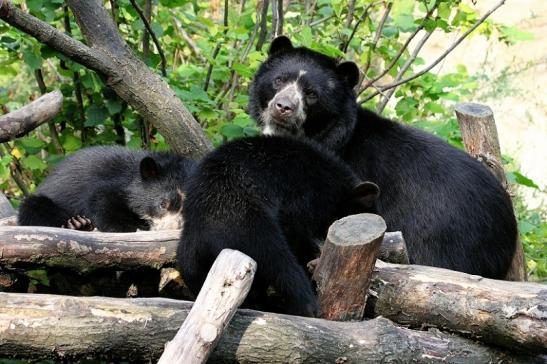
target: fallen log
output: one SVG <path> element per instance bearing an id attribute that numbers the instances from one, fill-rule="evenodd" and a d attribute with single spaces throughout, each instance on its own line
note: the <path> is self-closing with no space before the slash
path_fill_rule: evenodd
<path id="1" fill-rule="evenodd" d="M 386 228 L 385 222 L 379 215 L 365 214 L 351 215 L 336 221 L 330 226 L 321 255 L 313 274 L 313 279 L 317 285 L 318 299 L 321 311 L 321 317 L 331 320 L 345 321 L 350 320 L 362 320 L 364 313 L 367 294 L 371 276 Z"/>
<path id="2" fill-rule="evenodd" d="M 471 340 L 433 330 L 429 331 L 416 331 L 396 326 L 387 319 L 381 318 L 359 322 L 338 322 L 245 310 L 238 310 L 210 358 L 209 362 L 240 363 L 374 363 L 385 361 L 435 363 L 457 362 L 478 363 L 498 362 L 511 363 L 539 363 L 541 358 L 512 353 L 483 346 Z M 92 357 L 98 359 L 118 361 L 145 362 L 157 360 L 163 350 L 165 342 L 172 338 L 190 310 L 193 303 L 160 298 L 142 299 L 119 299 L 99 297 L 80 298 L 67 296 L 28 294 L 0 293 L 0 357 L 6 357 L 73 360 Z"/>
<path id="3" fill-rule="evenodd" d="M 386 263 L 378 261 L 370 288 L 373 298 L 367 301 L 367 316 L 383 316 L 400 324 L 415 328 L 434 327 L 473 337 L 487 343 L 512 349 L 547 353 L 547 285 L 533 283 L 501 281 L 444 269 L 414 265 L 399 265 Z"/>
<path id="4" fill-rule="evenodd" d="M 205 363 L 221 337 L 225 328 L 233 317 L 237 309 L 243 302 L 251 288 L 257 265 L 253 259 L 238 251 L 224 248 L 218 256 L 211 268 L 195 302 L 179 330 L 172 341 L 168 343 L 164 352 L 160 358 L 157 364 L 179 364 L 192 363 L 196 364 Z"/>
<path id="5" fill-rule="evenodd" d="M 0 266 L 7 268 L 30 267 L 30 268 L 53 267 L 72 269 L 80 273 L 88 273 L 95 270 L 104 269 L 127 270 L 145 267 L 158 269 L 175 265 L 176 248 L 180 238 L 180 230 L 146 231 L 131 233 L 121 233 L 87 232 L 65 229 L 46 227 L 24 226 L 10 226 L 13 222 L 11 217 L 4 226 L 0 223 Z M 393 236 L 388 233 L 382 245 L 386 244 L 384 255 L 400 256 L 401 240 L 397 240 L 396 244 L 392 244 Z M 388 253 L 387 249 L 396 249 L 395 254 Z"/>
<path id="6" fill-rule="evenodd" d="M 0 116 L 0 143 L 6 142 L 10 140 L 25 134 L 42 124 L 50 120 L 60 112 L 62 105 L 63 97 L 61 91 L 53 91 L 42 96 L 17 110 L 4 115 Z"/>

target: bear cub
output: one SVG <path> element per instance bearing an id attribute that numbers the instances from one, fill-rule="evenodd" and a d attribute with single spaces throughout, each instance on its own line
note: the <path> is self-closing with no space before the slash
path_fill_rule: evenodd
<path id="1" fill-rule="evenodd" d="M 98 146 L 83 149 L 68 157 L 57 166 L 37 189 L 35 193 L 24 200 L 20 206 L 18 221 L 20 225 L 65 227 L 88 230 L 94 225 L 98 230 L 108 232 L 133 232 L 137 230 L 156 230 L 181 228 L 182 222 L 182 202 L 184 198 L 184 185 L 194 165 L 194 161 L 169 153 L 160 153 L 129 149 L 117 146 Z"/>
<path id="2" fill-rule="evenodd" d="M 249 110 L 266 135 L 291 135 L 316 141 L 339 155 L 354 171 L 360 179 L 375 181 L 383 191 L 377 202 L 378 213 L 385 218 L 389 230 L 400 230 L 404 234 L 411 263 L 441 267 L 498 279 L 505 277 L 515 250 L 517 233 L 516 222 L 509 196 L 490 171 L 472 157 L 435 136 L 415 128 L 389 120 L 363 108 L 358 104 L 353 89 L 359 81 L 359 69 L 353 62 L 339 62 L 335 59 L 303 47 L 294 47 L 287 37 L 278 37 L 272 42 L 268 57 L 259 68 L 251 84 Z"/>
<path id="3" fill-rule="evenodd" d="M 378 187 L 372 182 L 361 182 L 341 160 L 315 143 L 300 141 L 290 137 L 259 136 L 226 143 L 205 157 L 198 165 L 188 181 L 184 225 L 177 253 L 177 264 L 190 290 L 197 295 L 213 262 L 222 249 L 229 248 L 239 250 L 253 258 L 258 264 L 252 292 L 258 297 L 254 304 L 267 306 L 266 290 L 271 285 L 284 300 L 284 311 L 291 314 L 314 317 L 318 311 L 318 305 L 311 282 L 305 269 L 307 263 L 319 255 L 318 242 L 322 242 L 331 223 L 340 218 L 352 214 L 364 212 L 374 212 L 374 203 L 379 193 Z"/>

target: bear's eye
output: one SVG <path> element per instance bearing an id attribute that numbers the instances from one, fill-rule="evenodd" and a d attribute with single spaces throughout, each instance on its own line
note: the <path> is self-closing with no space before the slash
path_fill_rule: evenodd
<path id="1" fill-rule="evenodd" d="M 167 199 L 163 199 L 160 203 L 160 208 L 163 209 L 167 209 L 169 206 L 170 205 L 168 200 Z"/>
<path id="2" fill-rule="evenodd" d="M 273 84 L 274 88 L 278 88 L 283 84 L 283 80 L 280 77 L 276 77 L 278 78 L 275 78 Z"/>
<path id="3" fill-rule="evenodd" d="M 306 94 L 306 102 L 307 100 L 308 104 L 312 104 L 316 102 L 317 102 L 318 98 L 318 94 L 313 91 L 307 91 Z"/>

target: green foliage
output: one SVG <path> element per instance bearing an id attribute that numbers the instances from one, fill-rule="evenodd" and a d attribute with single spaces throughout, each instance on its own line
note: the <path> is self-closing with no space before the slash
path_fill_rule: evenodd
<path id="1" fill-rule="evenodd" d="M 111 90 L 106 86 L 99 76 L 0 21 L 0 104 L 5 112 L 16 109 L 40 94 L 34 72 L 41 69 L 48 90 L 60 89 L 65 97 L 62 113 L 54 119 L 62 151 L 57 148 L 46 124 L 24 137 L 0 146 L 0 187 L 15 201 L 22 196 L 20 190 L 9 177 L 10 169 L 19 168 L 24 179 L 31 189 L 44 178 L 48 170 L 68 154 L 88 145 L 121 143 L 133 148 L 168 149 L 164 138 L 148 125 Z M 223 2 L 179 0 L 153 0 L 152 25 L 167 59 L 167 82 L 200 123 L 215 146 L 232 139 L 257 134 L 259 130 L 246 111 L 249 84 L 259 64 L 265 59 L 268 44 L 258 45 L 260 12 L 256 1 L 229 2 L 227 28 L 223 24 Z M 284 13 L 283 31 L 296 43 L 332 56 L 355 61 L 365 73 L 366 81 L 378 77 L 394 58 L 407 40 L 418 28 L 447 34 L 449 40 L 469 29 L 481 17 L 475 8 L 458 0 L 403 0 L 380 2 L 369 0 L 357 0 L 349 27 L 347 23 L 348 11 L 347 1 L 317 0 L 312 11 L 306 11 L 304 2 L 290 2 Z M 468 99 L 478 88 L 478 79 L 461 66 L 453 73 L 441 75 L 431 72 L 398 87 L 384 113 L 434 133 L 458 147 L 462 147 L 461 136 L 454 117 L 453 104 Z M 119 30 L 131 48 L 153 69 L 160 75 L 160 58 L 154 45 L 150 42 L 151 53 L 143 54 L 144 23 L 128 0 L 117 0 L 116 20 Z M 72 35 L 77 40 L 82 38 L 72 14 L 66 13 L 63 0 L 23 0 L 31 14 L 66 32 L 64 18 L 68 17 Z M 407 78 L 428 65 L 418 56 L 406 70 L 404 65 L 412 56 L 413 46 L 404 51 L 392 68 L 375 83 L 384 86 L 398 77 Z M 512 44 L 532 37 L 516 29 L 487 20 L 474 32 Z M 524 227 L 535 227 L 524 232 L 528 256 L 539 257 L 532 252 L 545 230 L 545 224 L 537 223 L 535 215 L 519 207 L 519 216 Z M 508 175 L 509 181 L 533 188 L 538 186 L 515 169 Z M 544 256 L 534 259 L 534 273 L 541 277 L 546 277 Z M 377 42 L 375 38 L 386 5 L 392 5 Z M 359 99 L 364 100 L 376 90 L 372 86 L 360 91 Z M 367 107 L 375 109 L 381 98 L 377 96 L 363 103 Z M 271 35 L 271 8 L 267 17 L 267 40 Z M 140 7 L 144 7 L 144 0 L 139 0 Z M 111 2 L 104 2 L 109 11 Z M 368 16 L 361 18 L 366 8 Z"/>

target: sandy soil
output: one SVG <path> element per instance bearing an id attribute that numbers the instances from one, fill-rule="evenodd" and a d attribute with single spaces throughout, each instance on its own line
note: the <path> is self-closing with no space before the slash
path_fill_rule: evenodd
<path id="1" fill-rule="evenodd" d="M 520 170 L 538 184 L 542 191 L 538 191 L 528 188 L 519 188 L 529 206 L 547 209 L 547 22 L 547 0 L 507 0 L 505 4 L 492 15 L 492 19 L 507 25 L 515 25 L 521 30 L 534 34 L 534 40 L 520 42 L 511 46 L 493 40 L 487 41 L 483 36 L 475 36 L 464 41 L 436 70 L 442 73 L 454 71 L 457 64 L 464 64 L 471 74 L 479 74 L 484 77 L 480 91 L 473 99 L 465 100 L 487 104 L 493 109 L 496 119 L 502 152 L 512 156 L 520 166 Z M 435 59 L 449 45 L 445 34 L 436 34 L 434 39 L 420 55 L 428 61 Z M 499 0 L 478 0 L 476 5 L 466 1 L 471 6 L 476 6 L 481 14 L 496 4 Z"/>

